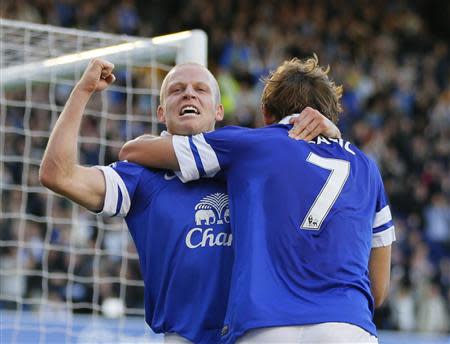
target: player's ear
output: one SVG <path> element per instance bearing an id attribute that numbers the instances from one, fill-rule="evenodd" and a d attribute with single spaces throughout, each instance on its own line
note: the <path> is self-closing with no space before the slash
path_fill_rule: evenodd
<path id="1" fill-rule="evenodd" d="M 157 109 L 157 116 L 158 120 L 160 123 L 164 123 L 165 125 L 166 121 L 164 110 L 163 108 L 160 104 Z"/>
<path id="2" fill-rule="evenodd" d="M 266 106 L 263 103 L 261 106 L 261 110 L 263 114 L 264 124 L 266 125 L 270 125 L 275 123 L 276 121 L 276 117 L 270 113 Z"/>
<path id="3" fill-rule="evenodd" d="M 216 107 L 216 111 L 215 118 L 216 121 L 222 121 L 224 117 L 224 108 L 222 104 L 218 104 Z"/>

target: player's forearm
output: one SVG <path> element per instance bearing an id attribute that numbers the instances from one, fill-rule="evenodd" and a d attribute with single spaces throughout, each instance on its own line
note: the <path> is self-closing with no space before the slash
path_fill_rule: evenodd
<path id="1" fill-rule="evenodd" d="M 373 248 L 372 249 L 369 261 L 369 276 L 371 284 L 371 291 L 374 298 L 375 307 L 380 307 L 385 300 L 389 292 L 390 278 L 391 252 L 391 246 Z"/>
<path id="2" fill-rule="evenodd" d="M 147 138 L 140 138 L 127 142 L 122 148 L 119 154 L 119 160 L 125 160 L 139 164 L 147 167 L 169 169 L 179 171 L 180 169 L 174 150 L 172 143 L 172 137 L 158 138 Z"/>
<path id="3" fill-rule="evenodd" d="M 42 184 L 52 189 L 59 186 L 57 185 L 65 182 L 71 176 L 77 163 L 77 147 L 78 135 L 84 110 L 91 95 L 92 94 L 75 86 L 67 102 L 63 111 L 57 121 L 49 139 L 40 168 L 40 179 Z"/>

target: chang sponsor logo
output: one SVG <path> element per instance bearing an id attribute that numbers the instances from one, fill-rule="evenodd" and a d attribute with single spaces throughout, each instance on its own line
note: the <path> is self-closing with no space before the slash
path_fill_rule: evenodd
<path id="1" fill-rule="evenodd" d="M 190 229 L 186 236 L 186 246 L 192 249 L 201 247 L 226 246 L 231 246 L 232 240 L 232 234 L 227 232 L 221 231 L 217 232 L 218 228 L 216 226 L 216 233 L 212 227 L 204 228 L 205 227 L 213 225 L 218 225 L 229 224 L 230 220 L 230 214 L 228 206 L 228 196 L 223 193 L 214 193 L 203 198 L 195 207 L 195 222 L 197 227 Z"/>
<path id="2" fill-rule="evenodd" d="M 218 246 L 231 246 L 232 240 L 232 234 L 224 232 L 214 233 L 212 228 L 203 229 L 197 227 L 191 229 L 188 233 L 186 237 L 186 246 L 192 249 L 200 247 L 204 247 L 209 246 L 209 247 Z"/>

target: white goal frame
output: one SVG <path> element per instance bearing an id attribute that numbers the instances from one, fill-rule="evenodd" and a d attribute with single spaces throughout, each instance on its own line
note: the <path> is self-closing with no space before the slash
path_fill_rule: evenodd
<path id="1" fill-rule="evenodd" d="M 95 32 L 89 32 L 89 36 L 101 39 L 120 39 L 128 42 L 122 43 L 78 53 L 64 55 L 54 58 L 50 58 L 40 61 L 28 63 L 20 65 L 6 66 L 1 65 L 0 72 L 0 84 L 7 84 L 8 85 L 23 82 L 28 78 L 40 77 L 48 75 L 52 73 L 57 74 L 64 73 L 75 68 L 83 68 L 90 59 L 98 57 L 106 58 L 110 61 L 117 64 L 123 63 L 122 54 L 127 51 L 133 51 L 133 55 L 137 58 L 146 59 L 151 54 L 150 50 L 155 46 L 175 47 L 177 49 L 176 56 L 176 64 L 192 62 L 207 66 L 207 34 L 202 30 L 196 29 L 150 38 L 144 38 Z M 56 27 L 54 26 L 31 23 L 0 18 L 0 30 L 6 25 L 10 27 L 46 31 L 50 33 L 54 32 L 74 35 L 78 35 L 87 32 L 80 30 Z M 5 48 L 1 45 L 0 49 Z"/>

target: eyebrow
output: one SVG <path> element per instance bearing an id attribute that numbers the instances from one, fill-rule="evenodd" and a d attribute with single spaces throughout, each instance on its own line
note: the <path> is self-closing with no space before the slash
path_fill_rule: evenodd
<path id="1" fill-rule="evenodd" d="M 175 87 L 180 86 L 184 87 L 187 83 L 186 82 L 178 81 L 173 83 L 172 83 L 167 86 L 168 91 L 169 90 Z M 196 86 L 205 86 L 210 90 L 214 89 L 209 84 L 209 83 L 202 81 L 196 81 L 198 82 L 193 82 L 193 85 Z"/>
<path id="2" fill-rule="evenodd" d="M 182 86 L 186 84 L 182 82 L 174 82 L 176 83 L 172 83 L 168 84 L 168 88 L 176 87 L 177 86 Z"/>
<path id="3" fill-rule="evenodd" d="M 205 86 L 209 89 L 213 89 L 212 88 L 209 84 L 209 83 L 202 81 L 198 81 L 200 82 L 195 82 L 194 85 L 199 86 Z"/>

